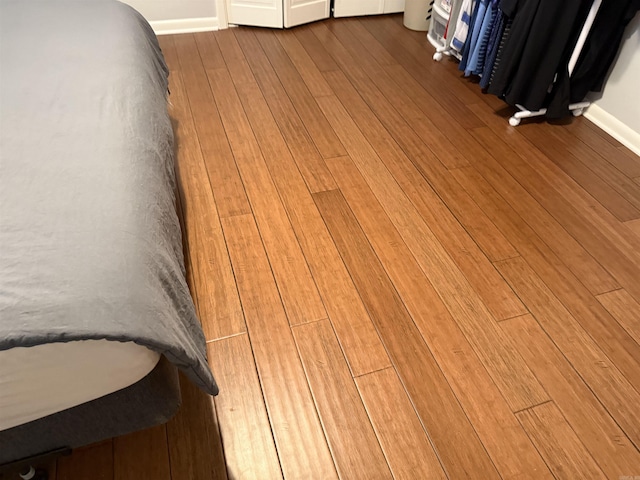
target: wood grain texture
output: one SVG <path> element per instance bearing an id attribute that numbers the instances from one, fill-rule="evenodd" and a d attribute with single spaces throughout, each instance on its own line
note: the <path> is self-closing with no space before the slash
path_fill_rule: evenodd
<path id="1" fill-rule="evenodd" d="M 640 238 L 640 220 L 633 220 L 625 222 L 625 225 L 631 230 Z"/>
<path id="2" fill-rule="evenodd" d="M 493 156 L 492 160 L 480 162 L 474 166 L 504 197 L 510 199 L 517 196 L 519 201 L 513 204 L 515 209 L 547 242 L 554 251 L 595 295 L 616 288 L 617 283 L 603 267 L 591 257 L 584 247 L 567 232 L 561 223 L 553 218 L 553 213 L 557 212 L 565 202 L 555 200 L 554 204 L 543 199 L 543 195 L 557 198 L 557 194 L 547 184 L 537 181 L 539 174 L 524 162 L 518 160 L 516 153 L 508 144 L 487 128 L 474 129 L 472 134 Z M 525 188 L 515 179 L 526 173 L 528 178 L 525 185 L 531 188 Z M 543 208 L 545 203 L 549 206 L 550 210 Z M 544 201 L 542 205 L 538 202 L 538 198 Z M 517 176 L 512 175 L 517 171 Z M 567 209 L 573 208 L 567 205 Z"/>
<path id="3" fill-rule="evenodd" d="M 635 212 L 629 209 L 629 215 L 636 215 L 631 218 L 640 218 L 640 191 L 631 179 L 615 168 L 611 168 L 610 164 L 599 154 L 581 142 L 577 141 L 570 133 L 562 129 L 555 129 L 547 134 L 547 141 L 538 147 L 547 154 L 551 149 L 555 149 L 553 158 L 564 158 L 564 161 L 556 163 L 565 171 L 580 172 L 580 178 L 589 178 L 589 183 L 581 183 L 587 190 L 600 199 L 601 203 L 606 204 L 613 196 L 612 191 L 634 208 Z M 524 135 L 536 142 L 540 138 L 541 130 L 539 125 L 532 125 L 531 127 L 523 130 Z M 599 188 L 596 192 L 591 185 L 595 183 L 594 176 L 599 180 Z M 621 218 L 622 221 L 630 218 Z M 602 197 L 598 197 L 602 191 Z"/>
<path id="4" fill-rule="evenodd" d="M 321 427 L 309 388 L 289 325 L 253 216 L 237 216 L 224 219 L 223 224 L 246 318 L 250 338 L 277 449 L 285 478 L 316 478 L 320 479 L 337 478 L 334 465 Z"/>
<path id="5" fill-rule="evenodd" d="M 57 461 L 57 468 L 56 470 L 57 480 L 115 480 L 114 474 L 113 453 L 113 441 L 110 439 L 89 446 L 80 448 L 73 451 L 72 455 L 60 457 Z"/>
<path id="6" fill-rule="evenodd" d="M 423 337 L 430 349 L 497 468 L 503 477 L 542 478 L 549 473 L 490 376 L 458 326 L 417 264 L 400 236 L 352 163 L 348 158 L 327 161 L 343 194 Z"/>
<path id="7" fill-rule="evenodd" d="M 277 35 L 277 38 L 280 43 L 303 80 L 309 91 L 315 97 L 333 94 L 332 90 L 316 66 L 314 62 L 296 36 L 293 30 L 286 30 L 281 34 Z"/>
<path id="8" fill-rule="evenodd" d="M 625 290 L 621 289 L 599 295 L 597 297 L 599 301 L 628 333 L 640 346 L 640 304 L 633 299 Z"/>
<path id="9" fill-rule="evenodd" d="M 282 475 L 256 369 L 250 343 L 247 334 L 242 334 L 208 343 L 207 348 L 209 361 L 215 366 L 216 380 L 220 389 L 219 395 L 215 398 L 215 402 L 226 463 L 230 478 L 239 479 L 282 479 Z"/>
<path id="10" fill-rule="evenodd" d="M 638 384 L 637 378 L 625 378 L 622 374 L 586 332 L 581 327 L 561 303 L 549 290 L 523 259 L 517 258 L 498 262 L 497 267 L 525 303 L 544 329 L 563 352 L 585 381 L 611 413 L 635 445 L 640 445 L 640 413 L 633 405 L 640 405 L 640 394 L 632 386 Z"/>
<path id="11" fill-rule="evenodd" d="M 340 192 L 330 191 L 314 194 L 315 200 L 360 294 L 378 329 L 395 367 L 414 402 L 417 411 L 447 472 L 457 478 L 479 474 L 486 478 L 499 478 L 497 473 L 472 427 L 464 415 L 442 373 L 401 301 Z"/>
<path id="12" fill-rule="evenodd" d="M 216 411 L 213 398 L 201 391 L 180 373 L 180 384 L 182 396 L 182 405 L 178 412 L 166 425 L 171 475 L 171 480 L 198 480 L 202 479 L 221 480 L 228 479 Z"/>
<path id="13" fill-rule="evenodd" d="M 223 56 L 216 39 L 216 35 L 212 32 L 202 32 L 193 34 L 193 36 L 196 42 L 203 69 L 211 69 L 226 68 L 226 64 Z"/>
<path id="14" fill-rule="evenodd" d="M 421 267 L 464 332 L 491 373 L 492 377 L 515 411 L 540 403 L 546 399 L 543 391 L 518 354 L 501 335 L 490 312 L 438 240 L 422 219 L 339 101 L 333 97 L 320 97 L 318 102 L 349 151 L 351 157 L 394 224 Z"/>
<path id="15" fill-rule="evenodd" d="M 584 381 L 532 316 L 528 315 L 502 322 L 501 326 L 516 344 L 530 367 L 539 379 L 572 428 L 601 468 L 609 478 L 617 478 L 621 472 L 630 472 L 640 470 L 640 454 L 632 443 Z"/>
<path id="16" fill-rule="evenodd" d="M 253 30 L 240 28 L 235 33 L 267 102 L 287 144 L 310 191 L 314 192 L 335 189 L 335 183 L 324 163 L 323 159 L 308 133 L 302 120 L 288 96 L 276 73 L 255 36 Z"/>
<path id="17" fill-rule="evenodd" d="M 357 123 L 364 136 L 369 142 L 440 242 L 473 287 L 478 293 L 487 307 L 498 320 L 526 313 L 525 309 L 477 245 L 414 165 L 395 142 L 399 142 L 412 159 L 420 158 L 423 166 L 430 174 L 424 176 L 447 193 L 446 199 L 466 197 L 465 192 L 453 185 L 454 182 L 444 168 L 439 168 L 425 145 L 416 138 L 408 138 L 403 132 L 409 129 L 408 125 L 387 125 L 388 132 L 376 119 L 360 99 L 357 92 L 340 72 L 331 72 L 328 76 L 336 87 L 337 95 L 343 105 Z"/>
<path id="18" fill-rule="evenodd" d="M 187 95 L 196 132 L 207 170 L 208 178 L 216 200 L 216 205 L 221 217 L 244 214 L 251 212 L 243 185 L 221 122 L 203 64 L 194 40 L 191 35 L 177 36 L 175 40 L 177 53 L 179 58 L 182 78 L 190 87 L 184 91 Z"/>
<path id="19" fill-rule="evenodd" d="M 330 158 L 342 155 L 346 153 L 338 138 L 328 126 L 327 121 L 315 103 L 311 94 L 286 53 L 272 32 L 265 30 L 257 30 L 255 34 L 263 49 L 269 59 L 303 123 L 305 127 L 323 158 Z"/>
<path id="20" fill-rule="evenodd" d="M 242 84 L 253 81 L 253 73 L 235 36 L 234 29 L 228 29 L 220 31 L 216 36 L 216 39 L 230 74 L 237 84 Z"/>
<path id="21" fill-rule="evenodd" d="M 279 289 L 290 323 L 295 324 L 326 318 L 327 315 L 303 254 L 265 162 L 259 146 L 243 109 L 232 80 L 228 72 L 224 70 L 209 70 L 208 74 L 212 86 L 217 93 L 215 99 L 218 104 L 223 123 L 251 203 L 252 207 Z"/>
<path id="22" fill-rule="evenodd" d="M 295 327 L 293 331 L 300 355 L 318 411 L 340 479 L 388 479 L 392 477 L 377 439 L 369 420 L 355 384 L 341 351 L 339 344 L 329 321 L 325 320 Z"/>
<path id="23" fill-rule="evenodd" d="M 113 439 L 113 467 L 115 480 L 171 480 L 171 473 L 166 426 L 162 425 Z"/>
<path id="24" fill-rule="evenodd" d="M 569 271 L 562 258 L 556 255 L 549 247 L 514 209 L 521 197 L 500 195 L 475 169 L 459 169 L 454 172 L 460 183 L 522 253 L 528 264 L 562 302 L 580 324 L 625 374 L 631 377 L 637 375 L 640 358 L 640 352 L 634 341 L 587 289 L 578 277 Z M 492 185 L 501 190 L 501 186 L 512 181 L 506 178 L 500 182 L 496 180 Z"/>
<path id="25" fill-rule="evenodd" d="M 284 204 L 293 228 L 306 258 L 324 304 L 346 356 L 352 372 L 356 376 L 389 366 L 389 360 L 376 331 L 346 269 L 306 186 L 281 135 L 258 87 L 254 83 L 238 87 L 239 95 L 262 151 L 269 170 Z"/>
<path id="26" fill-rule="evenodd" d="M 606 478 L 586 449 L 552 401 L 544 404 L 518 413 L 517 417 L 536 445 L 556 478 L 569 480 L 577 478 L 586 479 L 602 479 Z"/>
<path id="27" fill-rule="evenodd" d="M 361 376 L 356 379 L 357 385 L 378 438 L 395 479 L 445 479 L 446 476 L 430 442 L 410 401 L 395 370 L 390 367 L 376 372 Z"/>
<path id="28" fill-rule="evenodd" d="M 240 333 L 246 331 L 236 287 L 217 211 L 217 207 L 208 177 L 188 103 L 185 85 L 180 74 L 176 71 L 171 77 L 172 98 L 175 103 L 169 112 L 174 120 L 174 132 L 177 146 L 176 163 L 176 172 L 185 227 L 185 233 L 198 301 L 198 311 L 206 339 L 213 339 Z"/>

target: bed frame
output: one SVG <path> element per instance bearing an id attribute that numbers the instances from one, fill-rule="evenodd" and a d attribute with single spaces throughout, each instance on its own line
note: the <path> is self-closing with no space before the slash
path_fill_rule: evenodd
<path id="1" fill-rule="evenodd" d="M 17 474 L 26 465 L 40 466 L 40 462 L 52 456 L 47 454 L 60 454 L 70 449 L 157 425 L 167 422 L 176 412 L 181 402 L 180 390 L 177 369 L 163 355 L 154 369 L 140 381 L 126 388 L 97 399 L 40 419 L 5 430 L 0 432 L 0 480 L 13 478 L 2 475 Z"/>

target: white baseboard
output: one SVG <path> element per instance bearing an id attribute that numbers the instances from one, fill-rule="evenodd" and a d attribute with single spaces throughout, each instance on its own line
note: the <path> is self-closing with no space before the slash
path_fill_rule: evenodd
<path id="1" fill-rule="evenodd" d="M 638 155 L 640 155 L 640 134 L 629 127 L 618 119 L 596 104 L 592 104 L 588 108 L 584 115 L 585 117 Z"/>
<path id="2" fill-rule="evenodd" d="M 206 17 L 202 18 L 192 18 L 171 20 L 153 21 L 149 23 L 157 35 L 173 34 L 202 32 L 209 31 L 214 31 L 219 29 L 219 22 L 217 17 Z"/>

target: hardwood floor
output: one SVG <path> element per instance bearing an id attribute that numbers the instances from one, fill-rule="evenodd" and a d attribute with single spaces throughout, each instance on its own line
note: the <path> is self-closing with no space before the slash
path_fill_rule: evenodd
<path id="1" fill-rule="evenodd" d="M 111 480 L 306 479 L 619 478 L 640 473 L 640 158 L 581 117 L 563 126 L 532 119 L 513 129 L 506 121 L 511 111 L 499 100 L 481 93 L 475 81 L 462 77 L 453 61 L 434 62 L 425 34 L 404 29 L 398 15 L 324 21 L 283 31 L 242 27 L 217 32 L 159 38 L 171 72 L 171 113 L 177 138 L 177 164 L 190 284 L 207 337 L 210 363 L 222 390 L 213 402 L 182 378 L 184 402 L 179 414 L 166 425 L 81 449 L 58 461 L 51 472 L 58 480 L 106 479 Z"/>

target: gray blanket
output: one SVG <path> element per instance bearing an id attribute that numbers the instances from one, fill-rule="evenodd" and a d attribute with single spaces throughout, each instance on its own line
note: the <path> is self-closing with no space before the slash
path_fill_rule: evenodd
<path id="1" fill-rule="evenodd" d="M 131 341 L 162 353 L 208 393 L 217 394 L 217 387 L 207 364 L 205 342 L 185 280 L 180 229 L 175 209 L 172 132 L 166 108 L 167 72 L 157 41 L 147 22 L 130 7 L 114 1 L 0 1 L 0 350 L 48 343 L 90 339 Z"/>

